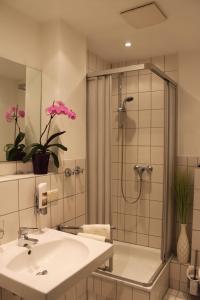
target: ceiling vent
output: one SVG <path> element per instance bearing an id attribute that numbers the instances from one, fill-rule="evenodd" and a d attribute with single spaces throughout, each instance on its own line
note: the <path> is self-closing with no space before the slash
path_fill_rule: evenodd
<path id="1" fill-rule="evenodd" d="M 128 24 L 134 27 L 139 29 L 158 24 L 166 20 L 167 19 L 165 15 L 154 1 L 141 6 L 131 9 L 121 12 L 121 16 L 125 19 Z"/>

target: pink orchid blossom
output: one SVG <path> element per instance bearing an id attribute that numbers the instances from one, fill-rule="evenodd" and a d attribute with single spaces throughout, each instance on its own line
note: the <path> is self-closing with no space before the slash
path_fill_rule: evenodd
<path id="1" fill-rule="evenodd" d="M 52 116 L 53 118 L 56 115 L 65 115 L 69 117 L 69 118 L 73 120 L 76 119 L 76 115 L 75 112 L 74 112 L 63 103 L 63 102 L 59 100 L 57 101 L 56 101 L 50 106 L 46 109 L 47 114 Z"/>
<path id="2" fill-rule="evenodd" d="M 7 122 L 11 122 L 13 120 L 20 118 L 20 117 L 23 118 L 25 117 L 25 112 L 23 110 L 19 110 L 18 105 L 14 106 L 13 106 L 8 109 L 9 110 L 5 112 L 5 117 Z"/>

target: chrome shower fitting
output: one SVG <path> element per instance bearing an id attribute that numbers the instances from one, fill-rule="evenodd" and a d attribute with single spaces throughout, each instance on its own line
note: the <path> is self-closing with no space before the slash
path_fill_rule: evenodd
<path id="1" fill-rule="evenodd" d="M 126 97 L 123 102 L 121 106 L 119 107 L 118 108 L 118 112 L 126 112 L 126 102 L 130 102 L 134 100 L 134 98 L 132 97 Z"/>
<path id="2" fill-rule="evenodd" d="M 150 165 L 136 165 L 135 164 L 134 169 L 138 174 L 141 179 L 144 172 L 144 171 L 148 171 L 146 172 L 151 173 L 153 169 L 154 168 Z"/>

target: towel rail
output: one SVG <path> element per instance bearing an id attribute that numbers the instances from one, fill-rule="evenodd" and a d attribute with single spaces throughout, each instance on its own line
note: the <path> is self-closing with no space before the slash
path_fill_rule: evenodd
<path id="1" fill-rule="evenodd" d="M 63 225 L 61 224 L 57 226 L 57 230 L 61 231 L 70 230 L 79 230 L 83 229 L 83 226 L 77 226 Z M 112 272 L 113 270 L 113 257 L 110 257 L 108 261 L 109 261 L 108 266 L 105 265 L 104 267 L 99 267 L 98 269 L 105 271 Z M 117 228 L 114 226 L 110 226 L 111 231 L 110 238 L 111 239 L 105 239 L 105 242 L 113 243 L 113 238 L 112 231 Z M 76 234 L 78 233 L 73 233 Z"/>

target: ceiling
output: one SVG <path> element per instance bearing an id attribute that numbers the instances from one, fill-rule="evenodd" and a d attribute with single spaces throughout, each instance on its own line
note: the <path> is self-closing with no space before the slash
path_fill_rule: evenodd
<path id="1" fill-rule="evenodd" d="M 87 38 L 89 49 L 103 58 L 111 62 L 119 61 L 178 52 L 183 51 L 189 51 L 200 48 L 199 27 L 200 29 L 200 0 L 156 0 L 157 3 L 167 17 L 167 20 L 157 25 L 141 29 L 136 29 L 127 24 L 124 19 L 120 16 L 120 12 L 149 2 L 141 0 L 3 0 L 6 4 L 31 17 L 39 22 L 44 22 L 55 19 L 62 19 L 77 30 L 83 33 Z M 125 48 L 123 44 L 128 40 L 132 41 L 133 47 L 129 48 Z"/>

